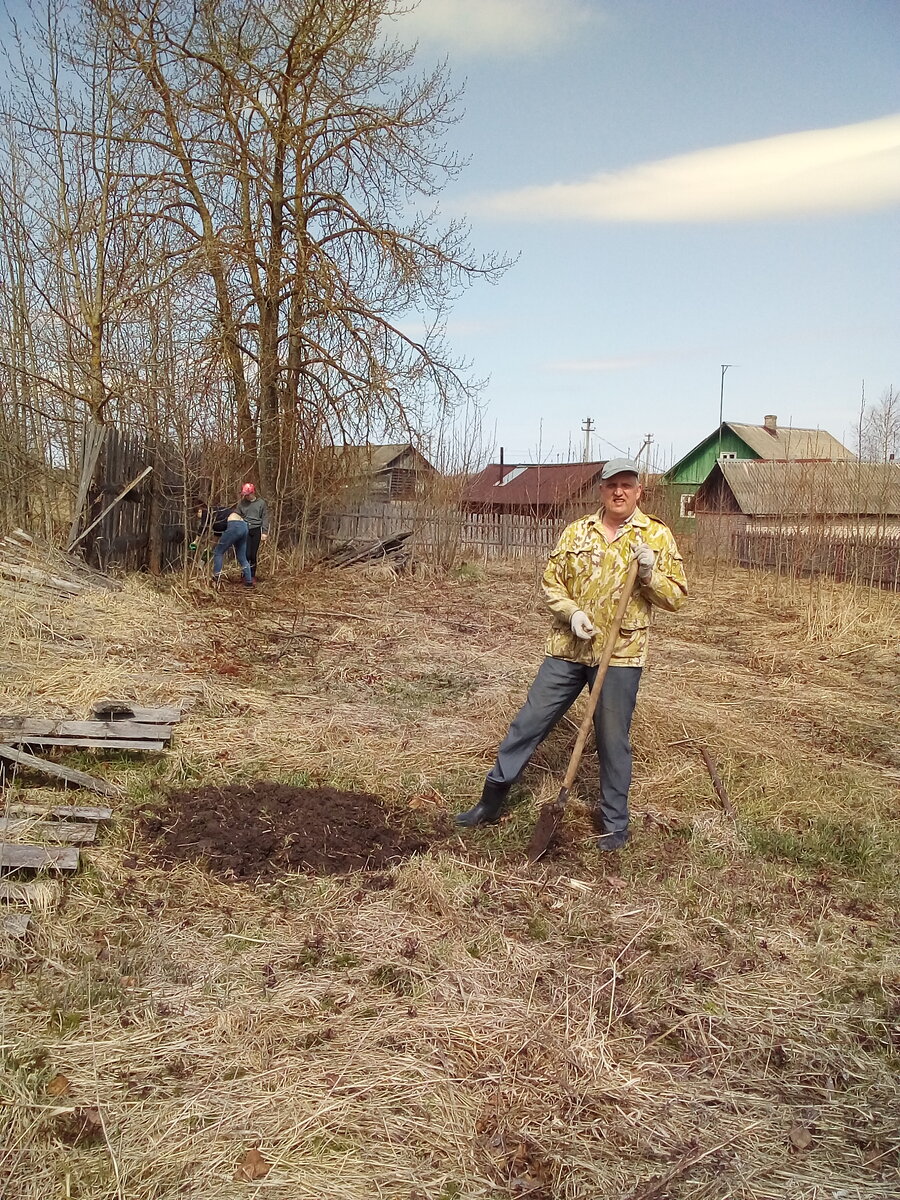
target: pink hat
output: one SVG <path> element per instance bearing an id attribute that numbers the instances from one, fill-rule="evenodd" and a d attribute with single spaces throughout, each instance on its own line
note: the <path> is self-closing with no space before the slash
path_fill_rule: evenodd
<path id="1" fill-rule="evenodd" d="M 250 483 L 245 483 L 242 487 L 241 494 L 245 496 L 248 495 L 255 494 L 256 489 L 254 484 Z"/>

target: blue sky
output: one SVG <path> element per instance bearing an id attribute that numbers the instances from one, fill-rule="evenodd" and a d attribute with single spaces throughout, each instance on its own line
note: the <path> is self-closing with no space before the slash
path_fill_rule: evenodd
<path id="1" fill-rule="evenodd" d="M 456 305 L 449 329 L 452 343 L 488 381 L 484 436 L 510 460 L 580 456 L 582 419 L 596 422 L 595 458 L 636 447 L 651 432 L 659 466 L 677 459 L 717 424 L 722 363 L 734 364 L 724 378 L 725 419 L 760 423 L 771 412 L 783 423 L 824 428 L 853 447 L 862 383 L 871 402 L 900 382 L 900 2 L 888 0 L 425 0 L 398 24 L 404 38 L 418 37 L 423 64 L 446 55 L 455 81 L 465 84 L 464 111 L 452 137 L 471 165 L 442 197 L 445 210 L 469 214 L 475 247 L 520 255 L 498 286 L 477 286 Z"/>

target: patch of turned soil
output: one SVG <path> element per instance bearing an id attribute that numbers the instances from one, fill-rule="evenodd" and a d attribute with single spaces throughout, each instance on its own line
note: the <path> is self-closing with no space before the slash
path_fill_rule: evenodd
<path id="1" fill-rule="evenodd" d="M 328 876 L 358 870 L 380 870 L 427 849 L 440 831 L 423 827 L 414 830 L 390 822 L 379 797 L 368 793 L 344 792 L 329 787 L 303 788 L 267 781 L 173 791 L 167 794 L 165 806 L 146 811 L 141 820 L 143 831 L 152 840 L 154 857 L 163 864 L 200 860 L 216 875 L 239 880 L 270 880 L 293 870 Z"/>

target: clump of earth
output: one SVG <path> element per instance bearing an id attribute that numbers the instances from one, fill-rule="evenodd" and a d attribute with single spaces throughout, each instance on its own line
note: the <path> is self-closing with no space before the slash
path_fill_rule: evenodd
<path id="1" fill-rule="evenodd" d="M 380 871 L 421 852 L 446 832 L 434 823 L 411 828 L 389 818 L 380 799 L 373 794 L 341 791 L 328 787 L 302 788 L 266 780 L 222 786 L 209 786 L 169 792 L 164 806 L 144 813 L 141 827 L 152 841 L 154 857 L 163 864 L 200 860 L 215 874 L 237 880 L 269 880 L 296 870 L 325 876 L 361 870 Z"/>

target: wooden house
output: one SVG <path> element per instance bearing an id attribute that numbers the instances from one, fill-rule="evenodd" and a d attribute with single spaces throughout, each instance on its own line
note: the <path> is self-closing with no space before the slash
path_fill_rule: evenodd
<path id="1" fill-rule="evenodd" d="M 695 504 L 697 540 L 704 550 L 724 551 L 734 546 L 739 535 L 827 541 L 857 541 L 892 540 L 900 537 L 900 464 L 860 462 L 778 462 L 720 460 L 697 490 Z"/>
<path id="2" fill-rule="evenodd" d="M 333 451 L 338 458 L 340 468 L 346 475 L 348 487 L 361 503 L 382 502 L 414 498 L 420 491 L 425 480 L 437 473 L 435 467 L 411 443 L 401 444 L 350 446 L 336 446 Z"/>
<path id="3" fill-rule="evenodd" d="M 463 494 L 463 505 L 468 512 L 547 517 L 563 516 L 575 511 L 588 512 L 598 506 L 600 475 L 605 462 L 550 464 L 522 464 L 501 462 L 487 466 L 470 480 Z"/>
<path id="4" fill-rule="evenodd" d="M 778 425 L 777 416 L 767 415 L 762 425 L 725 421 L 663 474 L 662 480 L 675 494 L 670 506 L 680 514 L 680 528 L 689 529 L 693 516 L 697 491 L 720 461 L 729 462 L 756 461 L 813 462 L 856 461 L 854 454 L 830 434 L 822 430 Z"/>

